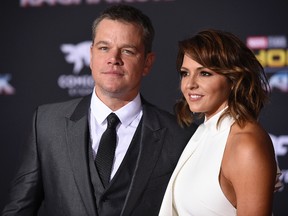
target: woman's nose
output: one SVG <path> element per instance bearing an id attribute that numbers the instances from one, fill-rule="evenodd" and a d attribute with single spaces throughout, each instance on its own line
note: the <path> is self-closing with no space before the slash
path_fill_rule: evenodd
<path id="1" fill-rule="evenodd" d="M 189 89 L 196 88 L 197 88 L 198 84 L 197 83 L 197 78 L 193 76 L 191 76 L 187 77 L 187 78 L 185 87 Z"/>

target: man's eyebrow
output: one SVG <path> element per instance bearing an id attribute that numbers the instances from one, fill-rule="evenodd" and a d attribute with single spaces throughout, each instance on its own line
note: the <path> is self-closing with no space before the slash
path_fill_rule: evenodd
<path id="1" fill-rule="evenodd" d="M 125 48 L 130 48 L 137 49 L 137 47 L 135 45 L 131 44 L 124 44 L 120 47 Z M 102 41 L 104 40 L 100 41 L 99 41 L 95 43 L 95 45 L 104 44 L 104 45 L 108 45 L 110 43 L 107 41 Z"/>
<path id="2" fill-rule="evenodd" d="M 107 41 L 99 41 L 95 43 L 95 45 L 104 44 L 106 45 L 109 44 Z"/>
<path id="3" fill-rule="evenodd" d="M 123 44 L 119 47 L 117 48 L 124 49 L 131 49 L 135 52 L 140 52 L 140 47 L 139 49 L 136 45 L 127 43 L 125 44 Z M 102 40 L 100 41 L 99 41 L 93 44 L 93 46 L 97 46 L 95 47 L 102 46 L 107 46 L 109 47 L 110 42 L 108 41 Z"/>
<path id="4" fill-rule="evenodd" d="M 121 47 L 125 48 L 129 48 L 136 49 L 137 51 L 137 47 L 131 44 L 125 44 Z"/>

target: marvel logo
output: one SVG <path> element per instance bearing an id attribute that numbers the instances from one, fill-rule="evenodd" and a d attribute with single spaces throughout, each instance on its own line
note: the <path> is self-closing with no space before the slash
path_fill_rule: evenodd
<path id="1" fill-rule="evenodd" d="M 65 60 L 69 63 L 74 64 L 73 71 L 74 74 L 79 74 L 80 72 L 83 68 L 85 66 L 89 67 L 90 61 L 90 51 L 91 41 L 85 41 L 77 44 L 62 44 L 60 47 L 61 51 L 66 55 L 65 58 Z"/>
<path id="2" fill-rule="evenodd" d="M 246 43 L 247 46 L 251 49 L 264 49 L 268 48 L 268 38 L 263 36 L 256 36 L 254 37 L 248 37 Z"/>

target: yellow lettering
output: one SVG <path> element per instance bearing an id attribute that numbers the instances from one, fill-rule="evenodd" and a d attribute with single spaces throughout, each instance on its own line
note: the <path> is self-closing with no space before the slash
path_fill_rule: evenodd
<path id="1" fill-rule="evenodd" d="M 270 67 L 281 67 L 285 66 L 286 60 L 286 54 L 284 50 L 282 49 L 272 49 L 267 51 L 267 65 Z"/>
<path id="2" fill-rule="evenodd" d="M 283 67 L 288 66 L 288 50 L 282 49 L 270 49 L 266 50 L 258 50 L 258 53 L 254 52 L 256 57 L 263 67 Z"/>
<path id="3" fill-rule="evenodd" d="M 266 50 L 259 50 L 258 54 L 255 54 L 256 57 L 263 67 L 267 66 L 266 65 Z"/>

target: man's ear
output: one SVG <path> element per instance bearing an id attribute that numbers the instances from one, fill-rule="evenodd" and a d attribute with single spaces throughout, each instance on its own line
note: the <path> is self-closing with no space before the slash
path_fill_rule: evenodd
<path id="1" fill-rule="evenodd" d="M 90 68 L 92 71 L 92 56 L 93 42 L 90 47 L 90 61 L 89 66 L 90 64 Z"/>
<path id="2" fill-rule="evenodd" d="M 145 62 L 143 74 L 141 75 L 145 76 L 148 75 L 151 70 L 151 69 L 156 57 L 155 53 L 151 52 L 147 54 Z"/>

